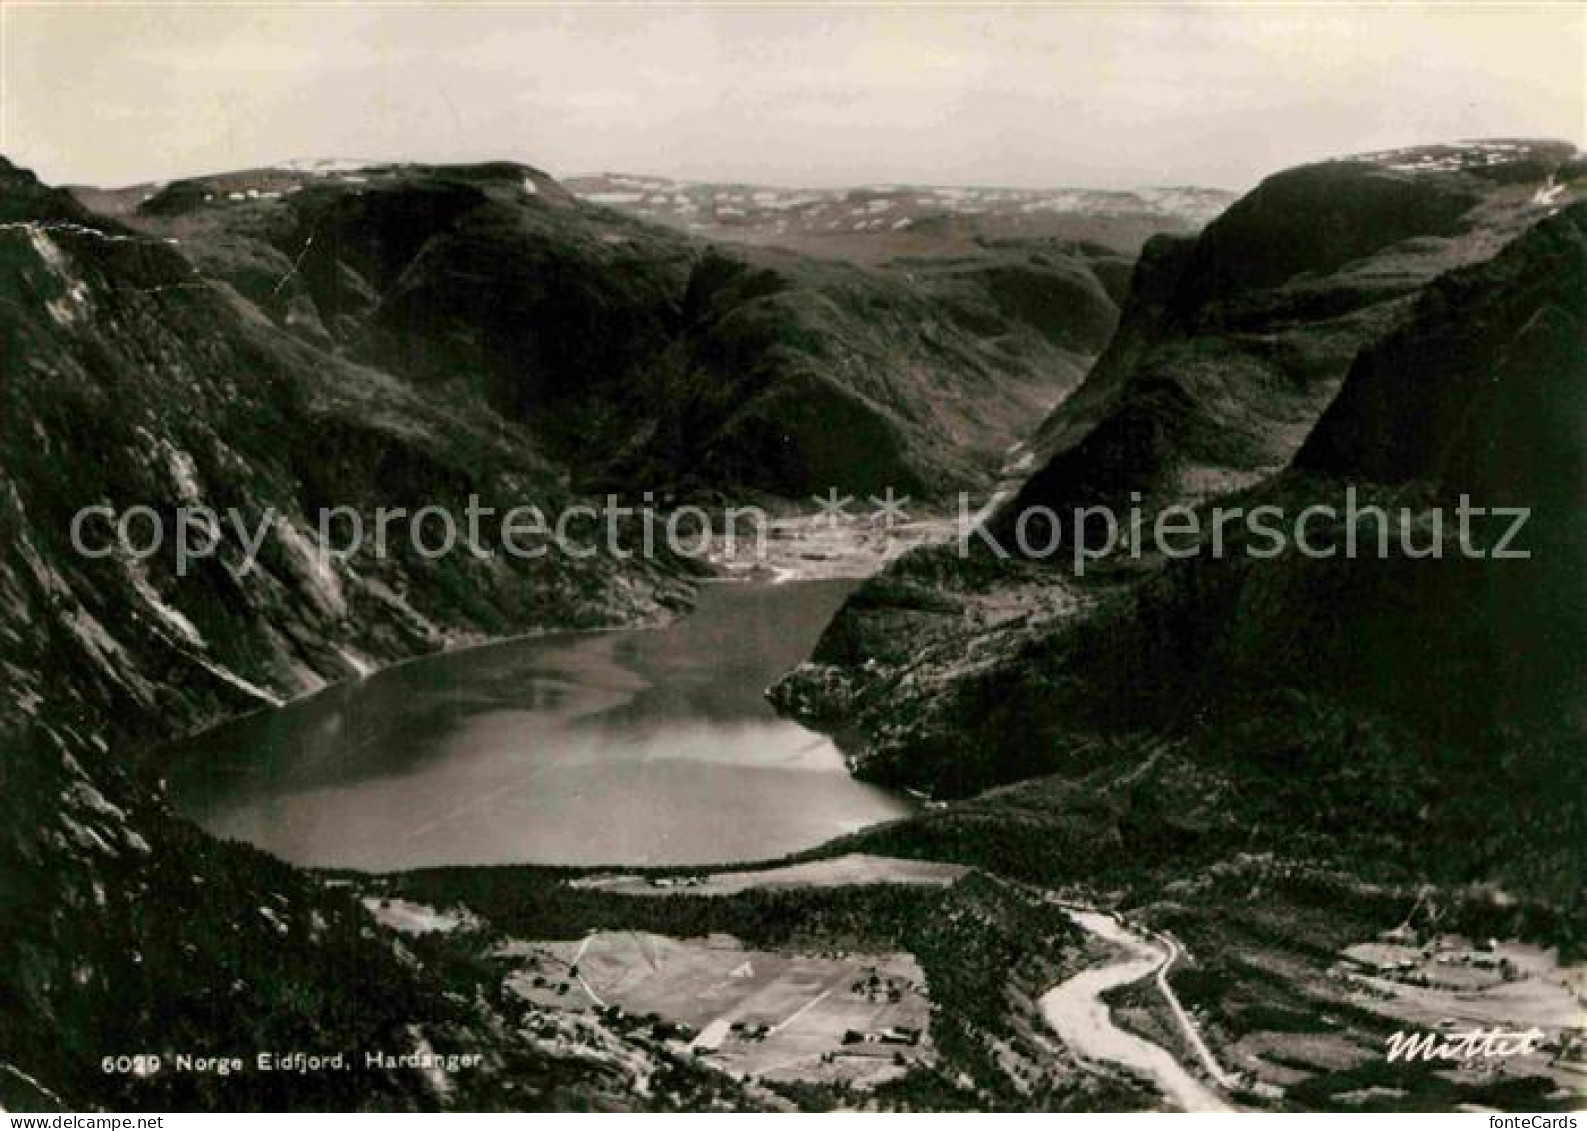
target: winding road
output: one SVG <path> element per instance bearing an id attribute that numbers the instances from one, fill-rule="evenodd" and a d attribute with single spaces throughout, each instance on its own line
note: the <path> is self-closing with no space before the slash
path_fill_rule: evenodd
<path id="1" fill-rule="evenodd" d="M 1114 1024 L 1102 995 L 1111 989 L 1154 976 L 1175 1017 L 1210 1076 L 1227 1087 L 1234 1079 L 1221 1069 L 1166 982 L 1166 972 L 1177 957 L 1177 945 L 1170 939 L 1148 939 L 1132 932 L 1110 916 L 1097 911 L 1065 907 L 1065 912 L 1082 928 L 1124 950 L 1124 956 L 1108 965 L 1087 969 L 1062 982 L 1040 998 L 1039 1005 L 1049 1025 L 1083 1059 L 1116 1063 L 1150 1078 L 1177 1107 L 1190 1112 L 1220 1112 L 1233 1110 L 1219 1095 L 1187 1071 L 1166 1049 L 1122 1030 Z"/>

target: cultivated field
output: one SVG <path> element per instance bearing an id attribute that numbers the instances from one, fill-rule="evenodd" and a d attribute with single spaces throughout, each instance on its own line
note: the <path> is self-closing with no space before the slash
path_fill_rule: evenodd
<path id="1" fill-rule="evenodd" d="M 676 894 L 730 895 L 756 888 L 833 887 L 883 883 L 946 886 L 959 880 L 968 869 L 961 865 L 933 861 L 904 859 L 856 853 L 779 867 L 753 870 L 651 878 L 636 875 L 614 874 L 591 876 L 572 881 L 572 886 L 595 888 L 614 893 L 655 895 Z"/>
<path id="2" fill-rule="evenodd" d="M 929 1058 L 929 1005 L 919 964 L 908 954 L 797 954 L 749 950 L 727 935 L 683 940 L 641 932 L 599 932 L 577 942 L 519 943 L 501 953 L 523 962 L 508 984 L 535 1005 L 575 1009 L 621 1009 L 621 1021 L 643 1024 L 738 1076 L 875 1084 L 903 1072 L 907 1064 Z"/>

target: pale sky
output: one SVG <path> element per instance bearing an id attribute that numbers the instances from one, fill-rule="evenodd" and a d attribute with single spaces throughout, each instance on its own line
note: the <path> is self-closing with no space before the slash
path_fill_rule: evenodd
<path id="1" fill-rule="evenodd" d="M 314 156 L 437 161 L 513 158 L 560 175 L 605 170 L 809 186 L 895 182 L 1040 186 L 1198 184 L 1239 189 L 1284 166 L 1333 155 L 1465 137 L 1546 136 L 1587 143 L 1587 5 L 1179 5 L 914 6 L 756 5 L 534 6 L 410 4 L 89 4 L 0 0 L 4 32 L 0 151 L 54 183 L 128 184 Z"/>

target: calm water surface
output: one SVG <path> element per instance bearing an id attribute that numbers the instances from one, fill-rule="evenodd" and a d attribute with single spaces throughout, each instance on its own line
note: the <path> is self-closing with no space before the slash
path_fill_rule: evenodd
<path id="1" fill-rule="evenodd" d="M 387 870 L 446 864 L 541 863 L 719 863 L 777 856 L 909 811 L 905 800 L 850 779 L 832 742 L 774 714 L 761 696 L 764 688 L 807 655 L 853 581 L 704 585 L 697 612 L 666 629 L 552 636 L 486 647 L 414 662 L 206 733 L 181 745 L 167 775 L 173 799 L 181 810 L 215 834 L 245 840 L 296 863 Z"/>

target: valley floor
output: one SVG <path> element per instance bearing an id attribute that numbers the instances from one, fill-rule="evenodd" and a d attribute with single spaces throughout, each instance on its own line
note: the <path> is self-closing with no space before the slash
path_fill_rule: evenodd
<path id="1" fill-rule="evenodd" d="M 360 881 L 390 923 L 481 955 L 525 1006 L 615 1028 L 801 1107 L 1052 1109 L 1129 1108 L 1331 1110 L 1560 1109 L 1582 1093 L 1582 969 L 1563 970 L 1550 950 L 1440 936 L 1404 949 L 1418 964 L 1382 976 L 1392 936 L 1383 893 L 1342 880 L 1249 862 L 1240 876 L 1274 884 L 1267 905 L 1219 911 L 1157 901 L 1121 914 L 974 870 L 928 861 L 851 854 L 726 872 L 569 873 L 543 869 L 447 870 Z M 1398 1030 L 1443 1033 L 1475 1026 L 1509 1028 L 1535 1022 L 1551 1034 L 1536 1054 L 1509 1061 L 1389 1061 L 1387 1036 Z"/>

